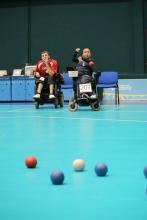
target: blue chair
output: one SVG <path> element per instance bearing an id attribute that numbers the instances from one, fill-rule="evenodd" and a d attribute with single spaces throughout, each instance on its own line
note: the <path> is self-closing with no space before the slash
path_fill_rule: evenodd
<path id="1" fill-rule="evenodd" d="M 118 73 L 114 71 L 102 71 L 99 77 L 98 83 L 97 86 L 99 88 L 115 88 L 115 104 L 119 104 L 119 93 L 118 78 Z"/>
<path id="2" fill-rule="evenodd" d="M 69 77 L 68 72 L 63 72 L 62 74 L 64 78 L 64 84 L 60 87 L 63 89 L 72 89 L 73 87 L 73 81 L 72 77 Z"/>

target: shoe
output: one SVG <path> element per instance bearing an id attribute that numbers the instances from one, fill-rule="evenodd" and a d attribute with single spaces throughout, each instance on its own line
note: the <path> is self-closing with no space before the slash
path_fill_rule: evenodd
<path id="1" fill-rule="evenodd" d="M 52 94 L 50 94 L 49 97 L 50 99 L 54 99 L 56 97 Z"/>
<path id="2" fill-rule="evenodd" d="M 40 94 L 36 94 L 32 97 L 35 98 L 40 98 Z"/>
<path id="3" fill-rule="evenodd" d="M 93 94 L 89 97 L 92 99 L 96 99 L 96 94 Z"/>

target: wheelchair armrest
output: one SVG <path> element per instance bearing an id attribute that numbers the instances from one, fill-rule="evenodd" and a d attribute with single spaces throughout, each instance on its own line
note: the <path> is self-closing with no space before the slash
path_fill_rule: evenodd
<path id="1" fill-rule="evenodd" d="M 92 77 L 95 83 L 97 84 L 100 76 L 101 74 L 101 72 L 99 71 L 94 72 L 92 73 Z"/>
<path id="2" fill-rule="evenodd" d="M 58 74 L 55 74 L 54 79 L 55 83 L 59 84 L 61 84 L 59 85 L 64 84 L 64 79 L 63 75 L 60 74 L 60 73 L 56 73 Z"/>

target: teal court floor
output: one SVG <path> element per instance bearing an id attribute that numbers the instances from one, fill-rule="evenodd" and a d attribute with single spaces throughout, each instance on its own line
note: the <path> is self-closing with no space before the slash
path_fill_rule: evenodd
<path id="1" fill-rule="evenodd" d="M 147 184 L 147 180 L 143 174 L 143 169 L 147 162 L 147 105 L 102 105 L 99 112 L 93 112 L 88 108 L 82 108 L 78 111 L 73 113 L 69 112 L 67 105 L 62 109 L 55 109 L 51 106 L 43 106 L 36 110 L 33 104 L 25 105 L 27 104 L 1 104 L 0 107 L 0 220 L 76 220 L 147 220 L 147 196 L 146 192 Z M 57 186 L 51 184 L 50 177 L 51 172 L 58 169 L 63 171 L 65 175 L 65 180 L 63 185 Z M 108 166 L 108 175 L 105 177 L 97 177 L 94 172 L 94 165 L 99 162 L 105 162 Z M 84 172 L 75 172 L 72 168 L 72 161 L 77 158 L 85 159 L 86 167 Z M 30 155 L 37 156 L 38 162 L 36 169 L 27 169 L 24 162 L 26 157 Z"/>

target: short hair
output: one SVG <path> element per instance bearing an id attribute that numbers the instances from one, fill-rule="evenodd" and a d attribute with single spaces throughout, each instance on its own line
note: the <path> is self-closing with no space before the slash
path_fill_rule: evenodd
<path id="1" fill-rule="evenodd" d="M 89 50 L 91 52 L 90 48 L 84 48 L 83 51 L 85 50 Z"/>
<path id="2" fill-rule="evenodd" d="M 49 56 L 49 52 L 47 51 L 43 51 L 42 50 L 41 55 L 45 53 L 47 53 Z"/>

